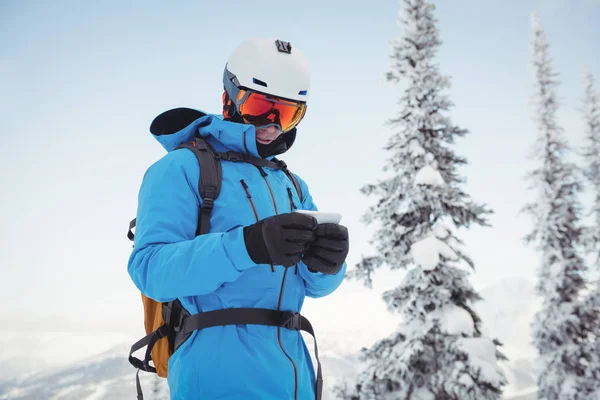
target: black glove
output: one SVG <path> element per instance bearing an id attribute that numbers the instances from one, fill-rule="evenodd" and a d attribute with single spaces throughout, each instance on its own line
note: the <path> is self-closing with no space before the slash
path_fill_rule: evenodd
<path id="1" fill-rule="evenodd" d="M 330 223 L 318 225 L 315 231 L 316 239 L 305 253 L 302 259 L 311 272 L 320 272 L 324 274 L 336 274 L 341 269 L 349 251 L 349 240 L 348 231 L 346 227 L 342 225 Z"/>
<path id="2" fill-rule="evenodd" d="M 249 226 L 244 227 L 244 239 L 249 256 L 256 264 L 274 264 L 289 267 L 298 263 L 302 255 L 315 239 L 314 231 L 317 226 L 316 218 L 300 213 L 287 213 L 269 217 Z"/>

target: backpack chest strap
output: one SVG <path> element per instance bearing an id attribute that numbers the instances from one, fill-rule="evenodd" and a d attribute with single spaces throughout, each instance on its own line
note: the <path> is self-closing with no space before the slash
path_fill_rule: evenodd
<path id="1" fill-rule="evenodd" d="M 285 163 L 281 161 L 274 161 L 261 158 L 253 156 L 249 154 L 240 153 L 232 151 L 228 151 L 226 152 L 216 152 L 215 155 L 218 159 L 224 160 L 232 162 L 241 162 L 250 164 L 255 166 L 283 170 L 288 169 Z"/>

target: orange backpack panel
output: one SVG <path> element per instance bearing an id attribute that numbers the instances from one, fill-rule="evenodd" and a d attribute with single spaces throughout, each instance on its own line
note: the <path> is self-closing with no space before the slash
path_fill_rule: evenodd
<path id="1" fill-rule="evenodd" d="M 146 334 L 152 333 L 165 324 L 163 316 L 163 304 L 155 301 L 146 296 L 141 293 L 144 310 L 144 323 Z M 167 335 L 157 341 L 153 347 L 151 352 L 154 365 L 158 376 L 163 377 L 167 377 L 168 371 L 168 361 L 171 354 Z"/>

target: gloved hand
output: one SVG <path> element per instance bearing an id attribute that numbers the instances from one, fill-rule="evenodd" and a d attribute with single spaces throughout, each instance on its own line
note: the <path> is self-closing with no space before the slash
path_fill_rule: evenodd
<path id="1" fill-rule="evenodd" d="M 298 263 L 302 255 L 315 239 L 314 231 L 317 226 L 316 218 L 300 213 L 287 213 L 268 217 L 254 224 L 244 227 L 244 239 L 249 256 L 256 264 L 271 264 L 289 267 Z"/>
<path id="2" fill-rule="evenodd" d="M 302 259 L 311 272 L 320 272 L 324 274 L 336 274 L 341 269 L 349 251 L 349 237 L 347 228 L 342 225 L 331 223 L 327 223 L 318 225 L 315 231 L 316 239 L 305 253 Z"/>

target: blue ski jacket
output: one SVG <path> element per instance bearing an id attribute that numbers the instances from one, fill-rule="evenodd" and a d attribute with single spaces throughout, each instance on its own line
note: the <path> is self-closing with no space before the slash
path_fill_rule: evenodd
<path id="1" fill-rule="evenodd" d="M 243 227 L 270 216 L 300 209 L 317 210 L 305 182 L 298 177 L 304 196 L 301 203 L 292 182 L 283 171 L 265 168 L 263 175 L 254 165 L 222 161 L 222 189 L 214 204 L 208 234 L 195 236 L 201 199 L 198 192 L 199 166 L 195 155 L 187 149 L 174 149 L 180 144 L 191 141 L 198 132 L 218 151 L 233 151 L 258 156 L 254 126 L 227 121 L 215 115 L 205 115 L 177 133 L 155 136 L 168 153 L 148 168 L 143 178 L 139 193 L 134 248 L 128 262 L 128 272 L 137 288 L 145 295 L 160 302 L 178 299 L 191 314 L 219 309 L 245 307 L 301 311 L 305 296 L 317 298 L 329 295 L 340 285 L 345 275 L 346 263 L 336 275 L 313 274 L 302 261 L 291 269 L 276 265 L 273 272 L 270 265 L 253 263 L 247 252 L 243 236 Z M 168 383 L 172 400 L 215 399 L 274 399 L 311 400 L 315 398 L 315 370 L 305 342 L 299 331 L 261 325 L 229 325 L 208 328 L 195 332 L 169 359 Z"/>

